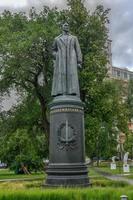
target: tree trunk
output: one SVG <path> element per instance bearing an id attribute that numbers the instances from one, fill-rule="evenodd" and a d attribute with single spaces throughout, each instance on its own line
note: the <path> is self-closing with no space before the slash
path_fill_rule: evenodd
<path id="1" fill-rule="evenodd" d="M 44 101 L 40 100 L 41 107 L 42 117 L 42 126 L 45 133 L 46 138 L 49 145 L 49 140 L 50 126 L 48 121 L 46 111 L 47 113 L 47 108 L 46 104 L 44 100 L 42 100 Z"/>
<path id="2" fill-rule="evenodd" d="M 42 118 L 42 126 L 45 136 L 46 136 L 47 144 L 49 144 L 49 138 L 50 126 L 48 121 L 46 111 L 47 113 L 47 103 L 44 96 L 39 92 L 39 89 L 37 84 L 36 83 L 36 88 L 35 86 L 37 96 L 39 100 L 41 108 Z"/>

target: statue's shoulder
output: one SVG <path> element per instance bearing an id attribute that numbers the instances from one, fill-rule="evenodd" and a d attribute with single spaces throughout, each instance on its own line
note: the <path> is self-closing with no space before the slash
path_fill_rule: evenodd
<path id="1" fill-rule="evenodd" d="M 77 36 L 70 34 L 69 37 L 73 39 L 73 40 L 77 40 Z"/>
<path id="2" fill-rule="evenodd" d="M 74 38 L 75 38 L 77 37 L 71 34 L 69 34 L 69 37 Z"/>
<path id="3" fill-rule="evenodd" d="M 55 40 L 57 40 L 61 38 L 62 34 L 58 35 L 56 38 L 55 36 Z"/>

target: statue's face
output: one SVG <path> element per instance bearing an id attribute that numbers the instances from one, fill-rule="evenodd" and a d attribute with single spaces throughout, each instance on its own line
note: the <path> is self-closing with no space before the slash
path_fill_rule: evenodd
<path id="1" fill-rule="evenodd" d="M 68 23 L 65 23 L 65 25 L 64 23 L 62 27 L 63 31 L 68 32 L 69 32 L 69 27 Z"/>

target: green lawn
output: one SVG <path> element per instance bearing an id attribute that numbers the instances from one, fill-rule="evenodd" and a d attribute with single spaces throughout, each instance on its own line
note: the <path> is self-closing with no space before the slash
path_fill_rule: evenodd
<path id="1" fill-rule="evenodd" d="M 0 189 L 7 188 L 20 189 L 33 188 L 41 187 L 43 184 L 45 178 L 45 174 L 40 172 L 41 173 L 33 173 L 30 175 L 17 175 L 13 173 L 15 172 L 8 170 L 10 169 L 1 169 L 0 172 L 0 180 L 12 179 L 16 179 L 16 181 L 4 182 L 0 182 Z M 124 187 L 128 186 L 128 184 L 124 182 L 119 181 L 119 182 L 109 180 L 105 178 L 101 175 L 98 174 L 94 169 L 95 168 L 90 167 L 89 170 L 89 175 L 91 184 L 92 182 L 92 187 L 121 187 L 125 186 Z M 34 179 L 32 180 L 24 180 L 26 181 L 18 180 L 22 178 L 27 179 Z M 103 170 L 105 171 L 106 168 L 102 169 Z M 108 171 L 107 169 L 106 171 Z"/>
<path id="2" fill-rule="evenodd" d="M 89 167 L 88 170 L 88 175 L 91 177 L 96 177 L 94 176 L 99 177 L 102 175 L 100 175 L 95 171 L 93 167 Z"/>
<path id="3" fill-rule="evenodd" d="M 33 179 L 31 178 L 39 179 L 37 178 L 42 179 L 46 178 L 45 177 L 45 173 L 41 172 L 36 172 L 38 173 L 32 172 L 33 173 L 28 175 L 22 174 L 18 174 L 18 175 L 14 173 L 15 172 L 8 169 L 0 169 L 0 180 L 7 179 L 17 179 L 26 178 L 31 179 L 29 178 Z M 101 176 L 96 172 L 94 172 L 96 171 L 92 169 L 94 168 L 89 168 L 89 176 Z"/>
<path id="4" fill-rule="evenodd" d="M 106 167 L 100 167 L 98 168 L 104 172 L 110 173 L 114 175 L 115 175 L 119 174 L 124 176 L 124 174 L 129 174 L 129 173 L 124 173 L 123 171 L 123 167 L 121 166 L 117 166 L 117 169 L 116 170 L 112 170 L 111 171 L 110 166 Z M 133 167 L 130 167 L 130 172 L 131 177 L 133 177 Z M 126 177 L 127 177 L 127 176 L 126 175 Z"/>
<path id="5" fill-rule="evenodd" d="M 34 173 L 31 175 L 15 175 L 13 171 L 9 171 L 8 169 L 4 170 L 0 170 L 0 180 L 2 176 L 5 179 L 9 178 L 7 179 L 14 178 L 12 179 L 23 178 L 21 177 L 27 178 L 31 177 L 33 178 L 40 177 L 40 180 L 24 181 L 19 181 L 21 180 L 2 182 L 0 184 L 0 200 L 33 200 L 44 200 L 42 199 L 51 200 L 104 200 L 119 200 L 121 195 L 124 194 L 128 195 L 131 200 L 133 199 L 133 187 L 122 181 L 112 181 L 98 175 L 93 168 L 90 168 L 89 171 L 90 180 L 92 184 L 93 185 L 89 188 L 82 189 L 78 188 L 74 189 L 70 188 L 62 188 L 50 189 L 43 187 L 44 179 L 45 175 L 42 173 Z"/>
<path id="6" fill-rule="evenodd" d="M 123 194 L 128 195 L 129 199 L 130 200 L 132 200 L 133 198 L 133 192 L 132 188 L 128 187 L 124 188 L 126 189 L 124 191 L 123 188 L 108 188 L 110 187 L 104 188 L 100 188 L 96 187 L 98 188 L 89 188 L 83 189 L 77 188 L 73 189 L 65 188 L 48 189 L 44 188 L 40 189 L 31 189 L 15 190 L 10 190 L 4 189 L 2 192 L 0 189 L 0 200 L 44 200 L 120 200 L 120 196 Z"/>
<path id="7" fill-rule="evenodd" d="M 43 172 L 39 172 L 35 173 L 36 172 L 31 172 L 33 173 L 28 175 L 22 174 L 18 174 L 18 175 L 14 173 L 15 172 L 8 169 L 0 169 L 0 180 L 7 179 L 14 179 L 29 178 L 29 179 L 32 178 L 30 179 L 34 178 L 39 179 L 37 178 L 42 179 L 44 179 L 45 175 Z"/>

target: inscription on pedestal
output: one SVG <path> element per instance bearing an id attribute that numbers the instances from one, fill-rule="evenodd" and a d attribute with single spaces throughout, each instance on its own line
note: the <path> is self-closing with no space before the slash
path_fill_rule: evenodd
<path id="1" fill-rule="evenodd" d="M 63 123 L 62 123 L 58 129 L 58 142 L 57 144 L 60 150 L 63 150 L 64 149 L 68 151 L 69 150 L 75 149 L 77 145 L 77 133 L 73 126 L 67 122 L 69 121 L 67 120 Z"/>

